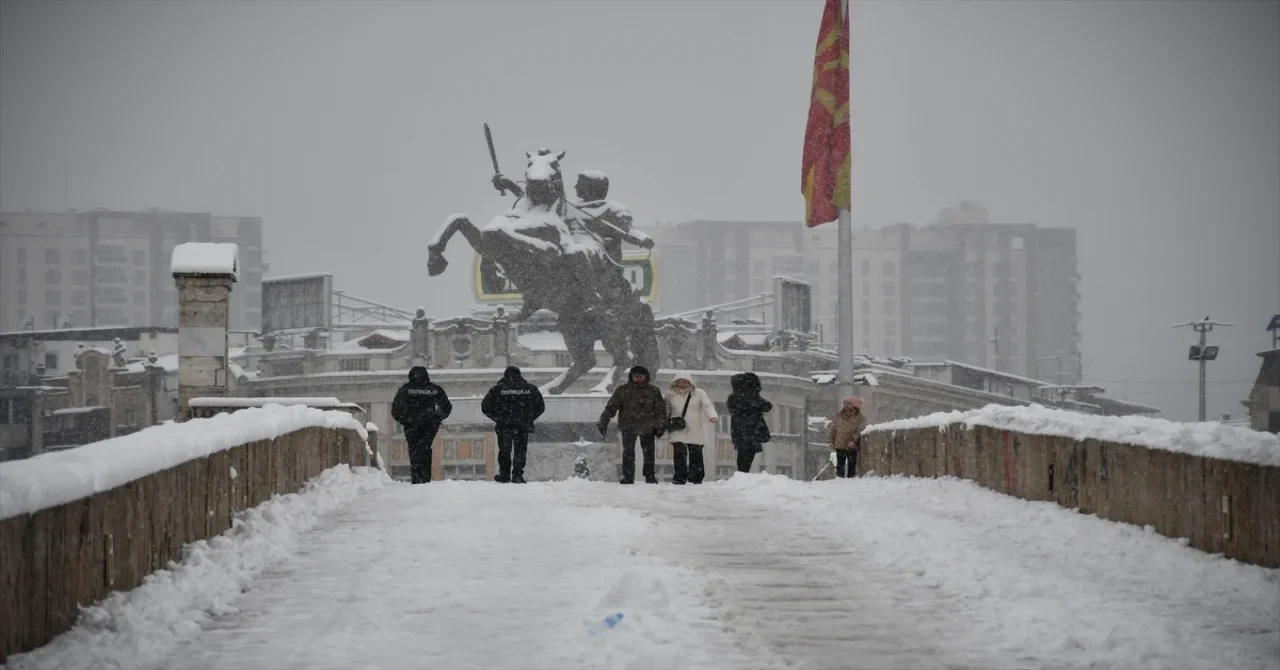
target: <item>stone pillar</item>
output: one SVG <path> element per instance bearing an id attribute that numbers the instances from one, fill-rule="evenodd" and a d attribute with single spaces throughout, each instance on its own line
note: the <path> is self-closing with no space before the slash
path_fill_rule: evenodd
<path id="1" fill-rule="evenodd" d="M 179 341 L 178 345 L 179 367 L 179 422 L 191 418 L 190 399 L 198 397 L 225 397 L 228 392 L 228 332 L 230 316 L 230 297 L 236 279 L 235 244 L 187 243 L 175 248 L 172 272 L 176 282 L 179 299 Z M 229 253 L 231 262 L 223 262 Z"/>
<path id="2" fill-rule="evenodd" d="M 510 364 L 511 338 L 511 327 L 506 315 L 504 306 L 499 305 L 496 309 L 493 321 L 493 345 L 494 349 L 493 368 L 504 369 Z"/>
<path id="3" fill-rule="evenodd" d="M 702 365 L 704 370 L 716 370 L 718 367 L 716 359 L 716 355 L 718 344 L 718 329 L 715 312 L 707 309 L 703 317 L 700 330 Z"/>
<path id="4" fill-rule="evenodd" d="M 366 429 L 368 437 L 367 442 L 370 449 L 371 453 L 368 457 L 368 467 L 379 468 L 379 431 L 377 425 L 370 421 L 366 425 Z"/>
<path id="5" fill-rule="evenodd" d="M 429 342 L 429 333 L 430 321 L 426 316 L 425 309 L 419 306 L 412 321 L 411 328 L 411 342 L 410 363 L 411 367 L 420 365 L 430 367 Z"/>
<path id="6" fill-rule="evenodd" d="M 160 404 L 163 400 L 164 392 L 164 369 L 157 364 L 158 358 L 152 351 L 145 366 L 144 381 L 144 386 L 147 396 L 147 414 L 144 425 L 151 426 L 160 424 Z"/>
<path id="7" fill-rule="evenodd" d="M 44 452 L 43 440 L 44 424 L 44 389 L 34 389 L 32 393 L 30 407 L 30 441 L 31 455 L 35 456 Z"/>

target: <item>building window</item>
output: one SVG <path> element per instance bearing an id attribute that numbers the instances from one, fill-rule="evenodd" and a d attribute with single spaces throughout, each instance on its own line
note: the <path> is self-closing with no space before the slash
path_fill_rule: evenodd
<path id="1" fill-rule="evenodd" d="M 78 326 L 89 326 L 86 311 L 78 310 L 70 313 L 70 316 L 72 324 Z"/>
<path id="2" fill-rule="evenodd" d="M 871 296 L 871 286 L 870 282 L 864 281 L 862 284 L 862 296 Z"/>
<path id="3" fill-rule="evenodd" d="M 135 249 L 132 253 L 133 264 L 138 265 L 142 265 L 146 263 L 146 251 L 141 249 Z"/>
<path id="4" fill-rule="evenodd" d="M 896 337 L 896 321 L 890 320 L 885 322 L 884 329 L 885 335 L 891 337 Z"/>
<path id="5" fill-rule="evenodd" d="M 756 277 L 763 275 L 767 272 L 766 259 L 755 259 L 752 263 L 752 272 Z"/>
<path id="6" fill-rule="evenodd" d="M 26 263 L 26 247 L 18 247 L 16 251 L 16 259 L 18 263 Z"/>
<path id="7" fill-rule="evenodd" d="M 871 334 L 871 323 L 869 319 L 863 319 L 862 324 L 863 338 L 869 338 Z"/>
<path id="8" fill-rule="evenodd" d="M 59 325 L 60 311 L 47 311 L 46 316 L 46 322 L 49 329 L 56 329 Z"/>
<path id="9" fill-rule="evenodd" d="M 865 317 L 869 317 L 871 312 L 870 304 L 871 306 L 870 300 L 862 300 L 862 313 Z"/>
<path id="10" fill-rule="evenodd" d="M 27 281 L 26 271 L 26 267 L 19 267 L 17 273 L 17 281 L 16 279 L 18 285 L 25 285 Z"/>
<path id="11" fill-rule="evenodd" d="M 77 249 L 73 251 L 73 264 L 78 265 L 86 265 L 88 261 L 88 251 L 85 249 Z"/>
<path id="12" fill-rule="evenodd" d="M 135 270 L 133 274 L 133 282 L 134 286 L 145 286 L 146 284 L 147 275 L 145 270 Z"/>
<path id="13" fill-rule="evenodd" d="M 883 354 L 887 357 L 892 357 L 896 355 L 896 348 L 894 340 L 886 339 L 883 344 Z"/>
<path id="14" fill-rule="evenodd" d="M 138 306 L 145 305 L 147 301 L 147 295 L 146 291 L 139 290 L 135 290 L 133 293 L 133 305 Z"/>
<path id="15" fill-rule="evenodd" d="M 46 293 L 46 297 L 45 301 L 47 306 L 61 306 L 61 292 L 58 290 L 48 290 Z"/>
<path id="16" fill-rule="evenodd" d="M 19 288 L 17 291 L 17 301 L 19 305 L 25 305 L 27 300 L 26 291 L 24 288 Z"/>
<path id="17" fill-rule="evenodd" d="M 60 271 L 56 269 L 47 269 L 45 273 L 45 283 L 49 285 L 61 285 L 61 278 Z"/>
<path id="18" fill-rule="evenodd" d="M 89 272 L 86 270 L 73 270 L 73 284 L 77 286 L 87 286 L 89 283 Z"/>
<path id="19" fill-rule="evenodd" d="M 487 470 L 485 465 L 481 464 L 445 464 L 442 468 L 442 478 L 448 480 L 459 480 L 482 481 L 487 479 Z"/>
<path id="20" fill-rule="evenodd" d="M 87 304 L 87 291 L 74 291 L 71 295 L 71 304 L 75 306 L 83 306 Z"/>
<path id="21" fill-rule="evenodd" d="M 45 352 L 44 360 L 46 372 L 52 372 L 58 369 L 59 358 L 57 352 Z"/>
<path id="22" fill-rule="evenodd" d="M 61 257 L 60 250 L 56 249 L 46 249 L 46 265 L 57 265 L 61 263 Z"/>
<path id="23" fill-rule="evenodd" d="M 891 261 L 885 261 L 883 264 L 883 275 L 887 277 L 896 277 L 896 266 L 895 262 Z"/>
<path id="24" fill-rule="evenodd" d="M 883 284 L 883 293 L 885 297 L 889 298 L 896 297 L 896 282 L 892 281 L 885 281 Z"/>
<path id="25" fill-rule="evenodd" d="M 883 306 L 885 315 L 889 315 L 896 314 L 896 300 L 885 300 Z"/>
<path id="26" fill-rule="evenodd" d="M 364 357 L 358 358 L 347 358 L 339 360 L 339 370 L 344 372 L 361 371 L 368 371 L 370 368 L 369 358 Z"/>
<path id="27" fill-rule="evenodd" d="M 866 277 L 870 276 L 871 272 L 871 262 L 868 260 L 862 260 L 862 276 Z"/>

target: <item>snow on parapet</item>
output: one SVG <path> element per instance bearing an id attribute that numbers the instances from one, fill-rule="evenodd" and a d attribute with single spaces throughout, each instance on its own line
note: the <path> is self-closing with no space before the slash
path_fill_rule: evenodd
<path id="1" fill-rule="evenodd" d="M 175 274 L 216 274 L 238 276 L 238 246 L 234 243 L 219 243 L 191 242 L 175 245 L 171 258 L 171 272 Z"/>
<path id="2" fill-rule="evenodd" d="M 344 407 L 345 403 L 334 397 L 276 397 L 253 398 L 229 397 L 201 397 L 189 399 L 190 407 L 231 407 L 242 408 L 261 407 L 272 404 L 289 406 L 300 405 L 316 408 L 337 408 Z"/>
<path id="3" fill-rule="evenodd" d="M 0 519 L 32 513 L 106 491 L 169 468 L 244 444 L 276 438 L 303 428 L 316 427 L 354 430 L 364 435 L 363 426 L 348 413 L 295 406 L 275 405 L 181 423 L 167 423 L 124 436 L 86 445 L 73 449 L 39 455 L 28 459 L 0 463 Z"/>
<path id="4" fill-rule="evenodd" d="M 981 426 L 1027 434 L 1066 437 L 1080 441 L 1088 439 L 1135 445 L 1198 456 L 1280 467 L 1280 436 L 1215 422 L 1187 423 L 1137 416 L 1098 416 L 1048 408 L 1040 405 L 1012 406 L 992 404 L 977 410 L 936 413 L 919 417 L 876 424 L 868 427 L 866 433 L 926 428 L 943 428 L 958 423 L 967 428 Z"/>

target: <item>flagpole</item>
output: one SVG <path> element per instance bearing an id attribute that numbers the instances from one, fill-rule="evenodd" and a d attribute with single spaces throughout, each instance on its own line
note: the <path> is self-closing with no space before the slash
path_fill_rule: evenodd
<path id="1" fill-rule="evenodd" d="M 838 376 L 842 397 L 854 395 L 853 333 L 853 275 L 851 212 L 842 208 L 838 213 L 838 269 L 839 273 L 838 290 L 838 359 L 839 363 Z M 848 11 L 848 0 L 840 0 L 840 19 L 842 23 Z M 850 110 L 849 124 L 852 124 L 852 114 Z"/>

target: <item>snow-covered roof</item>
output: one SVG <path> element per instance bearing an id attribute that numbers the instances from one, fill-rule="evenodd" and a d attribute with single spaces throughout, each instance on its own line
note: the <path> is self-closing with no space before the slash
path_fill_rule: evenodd
<path id="1" fill-rule="evenodd" d="M 568 352 L 561 333 L 552 331 L 526 333 L 518 336 L 517 341 L 522 348 L 532 352 Z M 593 348 L 598 352 L 604 351 L 602 344 L 597 342 Z"/>
<path id="2" fill-rule="evenodd" d="M 163 356 L 159 356 L 154 364 L 157 367 L 161 367 L 168 373 L 177 372 L 179 366 L 177 353 Z M 145 361 L 134 361 L 125 366 L 126 372 L 137 373 L 144 372 L 149 363 Z"/>
<path id="3" fill-rule="evenodd" d="M 1184 423 L 1139 416 L 1099 416 L 1048 408 L 1037 404 L 1024 407 L 992 404 L 977 410 L 936 413 L 924 416 L 876 424 L 869 427 L 866 432 L 891 431 L 924 428 L 944 428 L 949 425 L 982 426 L 1034 435 L 1049 435 L 1080 440 L 1092 439 L 1109 442 L 1134 445 L 1200 456 L 1274 466 L 1280 466 L 1280 436 L 1222 424 L 1218 422 Z"/>
<path id="4" fill-rule="evenodd" d="M 950 360 L 946 360 L 942 362 L 914 362 L 907 364 L 907 367 L 917 368 L 926 367 L 957 367 L 984 375 L 998 377 L 1037 387 L 1049 385 L 1049 382 L 1044 381 L 1004 372 Z"/>
<path id="5" fill-rule="evenodd" d="M 335 344 L 332 349 L 342 351 L 356 351 L 372 349 L 368 345 L 382 340 L 390 342 L 403 344 L 411 341 L 411 331 L 406 330 L 379 329 L 360 337 Z"/>
<path id="6" fill-rule="evenodd" d="M 260 407 L 273 404 L 282 405 L 302 405 L 319 408 L 335 408 L 349 405 L 334 397 L 277 397 L 255 398 L 231 397 L 201 397 L 193 398 L 189 401 L 191 407 Z"/>
<path id="7" fill-rule="evenodd" d="M 102 410 L 107 410 L 108 408 L 104 406 L 87 406 L 85 407 L 61 408 L 62 409 L 53 410 L 51 414 L 54 416 L 60 416 L 80 414 L 89 413 Z"/>
<path id="8" fill-rule="evenodd" d="M 171 258 L 171 272 L 175 274 L 213 274 L 238 276 L 238 245 L 230 243 L 188 242 L 174 246 Z"/>
<path id="9" fill-rule="evenodd" d="M 304 280 L 326 277 L 332 277 L 332 273 L 314 273 L 310 274 L 302 274 L 279 276 L 275 276 L 267 278 L 263 277 L 263 282 L 280 282 Z"/>
<path id="10" fill-rule="evenodd" d="M 118 337 L 130 341 L 138 341 L 140 335 L 146 333 L 178 333 L 177 327 L 160 326 L 100 326 L 98 327 L 78 327 L 59 329 L 24 330 L 0 332 L 0 338 L 23 337 L 41 340 L 54 340 L 107 341 Z"/>

